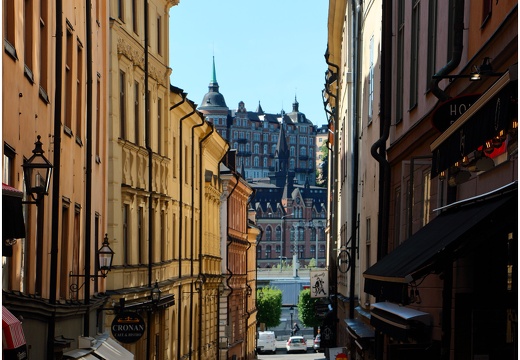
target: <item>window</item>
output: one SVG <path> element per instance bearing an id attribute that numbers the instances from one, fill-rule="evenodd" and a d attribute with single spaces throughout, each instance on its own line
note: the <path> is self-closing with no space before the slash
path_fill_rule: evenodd
<path id="1" fill-rule="evenodd" d="M 64 93 L 65 101 L 65 118 L 64 120 L 66 133 L 71 134 L 72 108 L 73 81 L 72 67 L 73 49 L 73 37 L 71 32 L 67 27 L 66 38 L 66 47 L 65 52 L 66 56 L 65 71 L 65 83 L 66 89 Z"/>
<path id="2" fill-rule="evenodd" d="M 263 167 L 266 168 L 268 167 L 268 158 L 264 157 L 263 160 Z"/>
<path id="3" fill-rule="evenodd" d="M 482 3 L 482 25 L 480 26 L 484 26 L 487 21 L 491 16 L 492 12 L 492 0 L 483 0 Z"/>
<path id="4" fill-rule="evenodd" d="M 71 243 L 67 240 L 70 238 L 69 229 L 69 210 L 70 204 L 68 200 L 64 199 L 62 201 L 62 212 L 61 216 L 62 222 L 61 230 L 60 249 L 61 254 L 68 254 Z M 59 295 L 60 299 L 68 299 L 68 293 L 67 276 L 60 276 L 60 282 Z M 61 269 L 64 269 L 65 274 L 69 268 L 68 259 L 69 261 L 69 256 L 65 255 L 60 257 L 60 265 Z M 78 280 L 76 277 L 73 283 L 77 284 Z M 42 290 L 37 288 L 36 292 L 40 292 Z M 37 273 L 37 277 L 42 275 L 38 275 L 39 271 Z"/>
<path id="5" fill-rule="evenodd" d="M 126 89 L 125 91 L 126 83 L 126 76 L 124 71 L 120 70 L 119 78 L 120 98 L 120 108 L 119 106 L 120 112 L 120 138 L 125 139 L 126 139 L 126 113 L 125 109 L 126 103 Z"/>
<path id="6" fill-rule="evenodd" d="M 34 22 L 33 17 L 33 0 L 24 0 L 24 39 L 24 56 L 25 70 L 25 74 L 32 82 L 34 81 L 32 72 L 33 66 L 33 26 Z"/>
<path id="7" fill-rule="evenodd" d="M 419 43 L 420 21 L 420 0 L 414 0 L 412 11 L 411 45 L 410 72 L 410 101 L 409 108 L 411 109 L 417 106 L 418 96 L 418 67 Z"/>
<path id="8" fill-rule="evenodd" d="M 129 219 L 130 207 L 128 204 L 124 204 L 123 206 L 122 223 L 123 236 L 122 241 L 122 248 L 124 252 L 123 255 L 123 265 L 128 265 L 129 261 L 129 254 L 128 252 L 130 244 L 129 245 L 130 233 L 130 228 Z"/>
<path id="9" fill-rule="evenodd" d="M 267 246 L 266 247 L 266 254 L 265 254 L 267 259 L 270 259 L 271 257 L 271 246 L 269 245 Z"/>
<path id="10" fill-rule="evenodd" d="M 4 143 L 3 164 L 3 172 L 2 179 L 3 183 L 10 185 L 14 185 L 14 165 L 15 153 L 14 149 L 10 146 Z"/>
<path id="11" fill-rule="evenodd" d="M 431 175 L 430 171 L 423 173 L 423 195 L 422 218 L 422 226 L 424 226 L 429 222 L 430 210 L 430 187 Z"/>
<path id="12" fill-rule="evenodd" d="M 404 21 L 404 13 L 405 1 L 399 1 L 397 14 L 398 14 L 397 32 L 397 67 L 396 90 L 396 123 L 400 123 L 403 118 L 403 101 L 402 97 L 403 89 L 403 80 L 404 58 L 404 30 L 405 26 Z"/>
<path id="13" fill-rule="evenodd" d="M 75 133 L 77 141 L 81 144 L 83 117 L 82 107 L 83 85 L 82 81 L 83 77 L 83 55 L 82 48 L 81 44 L 78 44 L 77 53 L 77 66 L 76 71 L 77 69 L 76 86 L 76 126 Z"/>
<path id="14" fill-rule="evenodd" d="M 157 147 L 158 153 L 161 154 L 162 152 L 162 138 L 161 136 L 163 131 L 162 127 L 163 127 L 162 121 L 163 123 L 162 116 L 162 99 L 158 97 L 157 104 Z"/>
<path id="15" fill-rule="evenodd" d="M 81 274 L 80 269 L 80 248 L 82 248 L 81 233 L 81 205 L 76 203 L 74 207 L 74 221 L 73 238 L 76 241 L 72 241 L 72 262 L 70 270 L 75 274 Z"/>
<path id="16" fill-rule="evenodd" d="M 40 0 L 40 52 L 39 63 L 40 77 L 39 82 L 40 90 L 40 94 L 48 104 L 49 101 L 47 92 L 48 84 L 48 38 L 49 38 L 47 25 L 48 19 L 48 7 L 47 0 Z"/>
<path id="17" fill-rule="evenodd" d="M 268 154 L 268 146 L 269 145 L 265 144 L 263 146 L 263 154 Z"/>
<path id="18" fill-rule="evenodd" d="M 295 147 L 293 146 L 291 146 L 289 150 L 290 152 L 290 156 L 293 157 L 295 156 Z"/>
<path id="19" fill-rule="evenodd" d="M 394 198 L 394 249 L 401 242 L 400 239 L 400 223 L 401 201 L 401 188 L 399 187 L 395 189 Z"/>
<path id="20" fill-rule="evenodd" d="M 125 0 L 117 0 L 117 10 L 118 18 L 122 21 L 124 22 L 124 4 Z"/>
<path id="21" fill-rule="evenodd" d="M 271 241 L 272 234 L 272 230 L 270 226 L 269 225 L 266 229 L 266 241 Z"/>
<path id="22" fill-rule="evenodd" d="M 97 81 L 96 86 L 96 120 L 95 118 L 96 126 L 95 130 L 96 134 L 96 141 L 95 148 L 96 160 L 99 164 L 100 160 L 101 148 L 101 143 L 102 139 L 101 138 L 101 87 L 100 74 L 98 73 Z"/>
<path id="23" fill-rule="evenodd" d="M 254 159 L 254 165 L 252 166 L 256 167 L 259 167 L 259 159 L 260 158 L 256 157 Z"/>
<path id="24" fill-rule="evenodd" d="M 162 40 L 161 33 L 162 29 L 160 28 L 162 27 L 161 22 L 161 16 L 158 16 L 157 19 L 157 50 L 158 54 L 162 55 L 162 48 L 161 44 Z"/>
<path id="25" fill-rule="evenodd" d="M 372 123 L 373 113 L 374 90 L 374 36 L 370 37 L 369 50 L 369 70 L 368 83 L 369 81 L 368 88 L 368 123 Z"/>
<path id="26" fill-rule="evenodd" d="M 4 40 L 10 45 L 8 49 L 6 46 L 6 50 L 10 49 L 8 53 L 12 56 L 12 57 L 16 59 L 16 52 L 14 48 L 15 42 L 15 18 L 16 20 L 14 6 L 15 1 L 11 0 L 3 0 L 3 14 L 4 12 L 3 20 Z"/>
<path id="27" fill-rule="evenodd" d="M 167 245 L 167 234 L 166 223 L 167 219 L 166 216 L 166 212 L 163 210 L 161 210 L 160 221 L 160 233 L 161 241 L 160 239 L 161 249 L 161 261 L 165 261 L 169 259 L 169 257 Z"/>
<path id="28" fill-rule="evenodd" d="M 145 248 L 144 239 L 144 220 L 143 207 L 139 206 L 138 208 L 137 215 L 137 240 L 138 254 L 138 258 L 139 264 L 143 264 L 147 263 L 147 262 L 145 258 L 144 246 Z"/>
<path id="29" fill-rule="evenodd" d="M 138 15 L 137 4 L 137 0 L 132 0 L 132 22 L 133 30 L 135 34 L 138 34 Z"/>
<path id="30" fill-rule="evenodd" d="M 140 126 L 139 122 L 140 116 L 140 107 L 139 96 L 140 98 L 139 89 L 139 83 L 136 81 L 134 81 L 134 127 L 135 135 L 134 140 L 136 145 L 140 145 Z"/>
<path id="31" fill-rule="evenodd" d="M 426 80 L 427 90 L 429 90 L 430 83 L 433 75 L 435 74 L 436 66 L 436 42 L 437 40 L 436 36 L 437 32 L 437 0 L 429 0 L 428 7 L 429 5 L 428 16 L 428 36 L 427 69 Z"/>

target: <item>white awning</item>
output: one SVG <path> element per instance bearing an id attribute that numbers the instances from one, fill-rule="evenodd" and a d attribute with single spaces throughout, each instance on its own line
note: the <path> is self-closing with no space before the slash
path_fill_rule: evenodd
<path id="1" fill-rule="evenodd" d="M 101 359 L 110 360 L 134 360 L 134 355 L 113 339 L 106 334 L 96 336 L 95 341 L 93 340 L 94 345 L 88 348 L 80 348 L 63 353 L 65 359 L 88 360 L 97 360 Z"/>
<path id="2" fill-rule="evenodd" d="M 95 354 L 102 357 L 103 359 L 110 360 L 134 360 L 134 356 L 131 352 L 126 349 L 116 341 L 109 337 L 107 337 L 105 341 L 100 342 L 100 346 L 93 350 Z"/>

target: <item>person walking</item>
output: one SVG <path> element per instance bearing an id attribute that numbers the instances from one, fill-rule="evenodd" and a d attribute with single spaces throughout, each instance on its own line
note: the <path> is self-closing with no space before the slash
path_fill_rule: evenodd
<path id="1" fill-rule="evenodd" d="M 300 329 L 297 323 L 295 322 L 292 329 L 292 335 L 297 335 L 297 333 L 298 333 Z"/>

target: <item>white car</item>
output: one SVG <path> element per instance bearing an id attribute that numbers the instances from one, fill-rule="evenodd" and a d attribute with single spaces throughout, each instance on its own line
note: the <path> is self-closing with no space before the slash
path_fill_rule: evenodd
<path id="1" fill-rule="evenodd" d="M 276 353 L 276 337 L 274 332 L 272 331 L 261 331 L 257 333 L 257 353 L 260 353 L 269 351 L 273 353 Z"/>
<path id="2" fill-rule="evenodd" d="M 305 338 L 302 336 L 291 336 L 288 340 L 286 344 L 286 347 L 287 353 L 295 351 L 298 351 L 307 352 L 307 346 Z"/>

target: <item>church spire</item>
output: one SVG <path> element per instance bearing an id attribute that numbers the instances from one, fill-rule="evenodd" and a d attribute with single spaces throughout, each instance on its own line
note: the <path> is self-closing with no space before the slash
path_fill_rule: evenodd
<path id="1" fill-rule="evenodd" d="M 214 84 L 218 86 L 218 83 L 216 77 L 216 69 L 215 62 L 215 58 L 213 55 L 213 68 L 212 79 L 210 83 L 210 84 Z"/>

